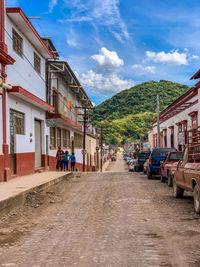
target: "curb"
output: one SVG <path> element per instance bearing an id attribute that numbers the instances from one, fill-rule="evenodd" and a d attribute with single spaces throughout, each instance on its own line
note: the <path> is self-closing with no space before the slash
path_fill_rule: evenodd
<path id="1" fill-rule="evenodd" d="M 6 208 L 6 213 L 11 211 L 12 209 L 18 207 L 16 206 L 24 205 L 27 196 L 30 192 L 35 191 L 44 191 L 57 184 L 64 180 L 66 180 L 70 179 L 73 175 L 73 173 L 68 173 L 52 180 L 39 185 L 32 188 L 26 190 L 22 192 L 7 199 L 0 201 L 0 212 L 4 212 Z"/>

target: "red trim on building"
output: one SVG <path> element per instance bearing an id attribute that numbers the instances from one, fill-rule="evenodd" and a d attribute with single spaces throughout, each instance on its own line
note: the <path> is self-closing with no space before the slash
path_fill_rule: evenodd
<path id="1" fill-rule="evenodd" d="M 199 79 L 200 77 L 200 69 L 189 79 L 191 80 L 195 79 Z"/>
<path id="2" fill-rule="evenodd" d="M 187 114 L 191 117 L 192 117 L 196 115 L 198 115 L 198 111 L 194 111 Z"/>
<path id="3" fill-rule="evenodd" d="M 181 112 L 198 103 L 198 99 L 193 102 L 186 102 L 191 99 L 196 95 L 198 94 L 198 88 L 194 87 L 191 87 L 186 93 L 182 95 L 171 104 L 164 110 L 160 113 L 160 121 L 161 123 L 176 115 Z M 155 118 L 152 122 L 152 124 L 156 122 L 156 120 Z"/>
<path id="4" fill-rule="evenodd" d="M 4 43 L 1 43 L 0 46 L 0 62 L 6 65 L 10 65 L 14 64 L 15 60 L 10 56 L 7 54 L 7 47 L 2 44 Z"/>
<path id="5" fill-rule="evenodd" d="M 52 114 L 48 114 L 48 119 L 54 119 L 59 118 L 64 120 L 74 126 L 82 130 L 82 126 L 79 124 L 73 121 L 67 117 L 61 114 L 56 114 L 50 113 Z"/>
<path id="6" fill-rule="evenodd" d="M 53 107 L 47 103 L 31 93 L 19 86 L 13 86 L 11 90 L 7 91 L 10 93 L 18 93 L 34 101 L 40 105 L 44 106 L 47 110 L 52 111 L 54 111 L 54 107 Z"/>
<path id="7" fill-rule="evenodd" d="M 47 47 L 34 27 L 27 17 L 24 13 L 21 8 L 6 8 L 6 12 L 7 14 L 12 13 L 17 13 L 21 15 L 21 16 L 27 24 L 31 30 L 33 32 L 40 42 L 51 58 L 54 58 L 54 56 Z"/>

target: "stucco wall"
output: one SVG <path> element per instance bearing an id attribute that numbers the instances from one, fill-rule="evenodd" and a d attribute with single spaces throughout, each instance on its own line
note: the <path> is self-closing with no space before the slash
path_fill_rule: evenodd
<path id="1" fill-rule="evenodd" d="M 41 110 L 38 108 L 14 96 L 8 94 L 7 99 L 7 143 L 10 144 L 10 109 L 13 109 L 17 111 L 21 112 L 25 114 L 25 135 L 16 135 L 15 144 L 16 144 L 15 149 L 15 153 L 25 153 L 34 152 L 35 150 L 35 131 L 34 126 L 35 128 L 34 120 L 37 119 L 41 121 L 42 132 L 41 137 L 42 135 L 42 154 L 45 154 L 46 150 L 46 146 L 45 137 L 47 135 L 49 135 L 49 128 L 45 126 L 45 111 Z M 32 138 L 32 142 L 30 142 L 30 138 Z M 32 133 L 32 137 L 30 137 L 31 132 Z"/>
<path id="2" fill-rule="evenodd" d="M 6 80 L 8 84 L 9 83 L 13 85 L 20 86 L 35 95 L 41 99 L 45 101 L 46 97 L 45 73 L 45 60 L 29 41 L 20 31 L 17 26 L 13 24 L 11 20 L 6 16 L 5 22 L 6 28 L 7 33 L 5 33 L 5 41 L 8 47 L 8 54 L 16 60 L 15 64 L 6 66 L 6 72 L 8 76 Z M 23 38 L 23 54 L 25 55 L 22 59 L 13 49 L 13 42 L 11 38 L 12 36 L 12 28 Z M 34 53 L 35 51 L 41 60 L 41 75 L 37 73 L 34 69 Z"/>

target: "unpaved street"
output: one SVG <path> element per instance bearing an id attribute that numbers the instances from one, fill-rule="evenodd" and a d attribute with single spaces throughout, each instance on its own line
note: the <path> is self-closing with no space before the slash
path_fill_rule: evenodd
<path id="1" fill-rule="evenodd" d="M 200 217 L 193 212 L 192 198 L 188 195 L 182 199 L 177 200 L 172 197 L 172 193 L 166 184 L 161 184 L 159 180 L 148 180 L 143 173 L 128 173 L 122 157 L 118 155 L 118 161 L 113 163 L 109 170 L 114 172 L 96 173 L 76 177 L 64 182 L 44 195 L 39 196 L 36 191 L 27 201 L 26 206 L 7 216 L 1 217 L 0 260 L 0 266 L 47 267 L 70 266 L 129 266 L 133 267 L 152 266 L 185 266 L 200 267 L 200 230 L 199 226 Z M 121 172 L 115 172 L 118 166 Z M 127 172 L 122 172 L 123 168 Z"/>

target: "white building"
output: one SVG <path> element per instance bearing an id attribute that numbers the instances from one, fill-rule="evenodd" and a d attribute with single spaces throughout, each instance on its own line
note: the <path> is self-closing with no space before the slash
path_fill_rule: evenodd
<path id="1" fill-rule="evenodd" d="M 49 133 L 49 128 L 45 127 L 46 111 L 54 111 L 54 108 L 46 102 L 46 77 L 45 68 L 46 60 L 54 57 L 41 38 L 29 20 L 20 8 L 7 8 L 5 15 L 5 43 L 8 49 L 8 55 L 12 57 L 16 62 L 12 65 L 7 65 L 6 70 L 7 77 L 5 82 L 11 85 L 12 89 L 6 91 L 6 115 L 7 141 L 9 152 L 10 166 L 11 176 L 4 177 L 4 181 L 17 175 L 23 175 L 32 173 L 39 168 L 46 168 L 47 162 L 46 156 L 48 149 L 46 145 Z M 2 151 L 2 131 L 0 131 L 0 154 Z M 0 110 L 2 110 L 2 101 L 0 101 Z M 3 125 L 0 125 L 1 130 Z"/>
<path id="2" fill-rule="evenodd" d="M 91 108 L 92 104 L 87 95 L 83 89 L 77 78 L 71 69 L 67 62 L 57 61 L 48 61 L 47 86 L 47 99 L 48 103 L 54 107 L 54 112 L 49 112 L 47 116 L 49 125 L 52 123 L 52 127 L 50 127 L 50 139 L 49 162 L 50 169 L 55 169 L 56 165 L 56 153 L 59 146 L 64 150 L 70 153 L 74 152 L 76 157 L 76 166 L 79 170 L 83 170 L 83 156 L 82 152 L 83 148 L 83 111 L 80 107 L 86 107 Z M 90 162 L 89 158 L 95 156 L 90 154 L 86 154 L 85 160 L 86 170 L 89 169 L 88 162 Z M 52 46 L 51 40 L 46 40 L 48 47 Z M 95 147 L 96 150 L 96 144 Z"/>
<path id="3" fill-rule="evenodd" d="M 164 110 L 160 114 L 160 147 L 174 147 L 182 151 L 187 143 L 187 130 L 196 129 L 200 123 L 200 105 L 199 101 L 200 97 L 200 90 L 199 92 L 200 85 L 199 81 L 195 86 L 191 88 L 184 94 L 177 99 L 170 105 Z M 153 122 L 153 147 L 158 147 L 158 140 L 157 123 L 155 119 Z M 195 79 L 199 78 L 199 72 L 190 79 Z"/>

